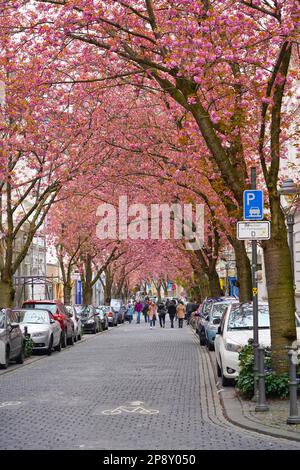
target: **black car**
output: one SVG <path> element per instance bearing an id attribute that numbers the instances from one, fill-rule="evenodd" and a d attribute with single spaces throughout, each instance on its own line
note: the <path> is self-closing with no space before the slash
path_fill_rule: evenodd
<path id="1" fill-rule="evenodd" d="M 83 330 L 85 332 L 97 333 L 101 331 L 101 321 L 96 309 L 93 305 L 86 305 L 84 306 L 76 307 L 76 310 L 79 317 L 80 317 Z"/>

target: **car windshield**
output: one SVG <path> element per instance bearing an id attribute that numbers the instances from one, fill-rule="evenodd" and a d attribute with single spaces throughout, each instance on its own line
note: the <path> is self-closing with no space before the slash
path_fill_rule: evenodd
<path id="1" fill-rule="evenodd" d="M 212 317 L 213 318 L 220 318 L 227 308 L 229 304 L 229 302 L 223 302 L 221 303 L 214 303 L 211 308 L 210 313 L 210 314 Z"/>
<path id="2" fill-rule="evenodd" d="M 250 303 L 249 305 L 245 305 L 232 307 L 229 318 L 228 323 L 228 331 L 234 330 L 253 329 L 253 307 Z M 259 328 L 270 329 L 269 310 L 268 305 L 258 305 L 258 322 Z"/>
<path id="3" fill-rule="evenodd" d="M 24 306 L 24 308 L 33 309 L 44 309 L 49 310 L 52 314 L 56 314 L 57 310 L 57 308 L 56 304 L 50 304 L 44 303 L 46 304 L 40 303 L 26 303 Z"/>
<path id="4" fill-rule="evenodd" d="M 23 318 L 21 317 L 22 318 L 21 323 L 40 324 L 46 324 L 50 322 L 50 320 L 48 312 L 44 311 L 34 310 L 29 310 L 20 313 L 23 313 Z"/>
<path id="5" fill-rule="evenodd" d="M 212 306 L 212 302 L 206 301 L 203 306 L 202 311 L 206 316 L 209 313 Z"/>
<path id="6" fill-rule="evenodd" d="M 5 312 L 2 310 L 0 310 L 0 328 L 4 328 L 5 326 Z"/>
<path id="7" fill-rule="evenodd" d="M 93 311 L 92 307 L 86 306 L 79 306 L 81 307 L 77 307 L 77 312 L 79 316 L 87 317 L 88 316 L 92 316 L 94 312 Z"/>

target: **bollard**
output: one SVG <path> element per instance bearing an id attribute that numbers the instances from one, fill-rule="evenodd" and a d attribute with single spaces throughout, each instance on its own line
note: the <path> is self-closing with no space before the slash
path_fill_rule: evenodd
<path id="1" fill-rule="evenodd" d="M 258 403 L 255 408 L 255 411 L 260 412 L 269 411 L 269 408 L 266 402 L 265 383 L 265 365 L 264 361 L 265 357 L 265 351 L 263 346 L 259 346 L 258 349 Z"/>
<path id="2" fill-rule="evenodd" d="M 288 354 L 289 358 L 289 384 L 290 406 L 290 414 L 287 420 L 287 424 L 300 424 L 300 417 L 298 413 L 297 394 L 297 380 L 296 371 L 297 363 L 293 359 L 295 353 L 293 350 L 289 350 Z"/>
<path id="3" fill-rule="evenodd" d="M 27 337 L 28 335 L 28 328 L 26 325 L 24 328 L 24 336 Z"/>

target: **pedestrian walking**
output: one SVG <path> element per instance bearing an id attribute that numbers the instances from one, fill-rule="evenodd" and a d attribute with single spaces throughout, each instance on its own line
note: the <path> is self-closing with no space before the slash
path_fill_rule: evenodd
<path id="1" fill-rule="evenodd" d="M 156 316 L 157 312 L 157 308 L 154 302 L 151 302 L 149 306 L 148 314 L 150 322 L 150 328 L 153 329 L 151 328 L 155 327 Z"/>
<path id="2" fill-rule="evenodd" d="M 165 307 L 163 303 L 159 303 L 157 311 L 158 311 L 158 314 L 160 325 L 161 328 L 165 328 L 165 321 L 166 311 Z"/>
<path id="3" fill-rule="evenodd" d="M 132 304 L 130 304 L 127 311 L 127 315 L 129 324 L 131 324 L 133 318 L 134 308 Z"/>
<path id="4" fill-rule="evenodd" d="M 144 316 L 145 322 L 146 324 L 148 320 L 148 316 L 149 304 L 150 303 L 148 299 L 145 299 L 142 311 Z"/>
<path id="5" fill-rule="evenodd" d="M 168 308 L 168 312 L 171 324 L 171 328 L 174 328 L 174 319 L 176 315 L 176 305 L 175 301 L 173 301 L 169 304 Z"/>
<path id="6" fill-rule="evenodd" d="M 183 321 L 185 317 L 185 310 L 186 310 L 184 305 L 182 301 L 179 301 L 179 303 L 176 309 L 176 315 L 178 319 L 178 326 L 179 328 L 183 328 Z"/>
<path id="7" fill-rule="evenodd" d="M 140 300 L 138 300 L 135 305 L 134 309 L 137 315 L 136 319 L 136 323 L 139 324 L 140 322 L 140 316 L 143 306 Z"/>

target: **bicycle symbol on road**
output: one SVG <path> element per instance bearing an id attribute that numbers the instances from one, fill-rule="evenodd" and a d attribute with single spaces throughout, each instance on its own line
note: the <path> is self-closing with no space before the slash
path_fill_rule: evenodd
<path id="1" fill-rule="evenodd" d="M 134 413 L 142 415 L 154 415 L 159 413 L 159 410 L 151 409 L 146 409 L 143 405 L 144 402 L 132 402 L 128 404 L 130 405 L 122 405 L 114 409 L 102 411 L 102 414 L 110 416 L 119 415 L 123 413 Z"/>
<path id="2" fill-rule="evenodd" d="M 22 404 L 22 402 L 18 401 L 14 402 L 12 401 L 8 402 L 10 401 L 6 402 L 4 402 L 0 403 L 0 408 L 1 408 L 9 406 L 14 406 Z"/>

